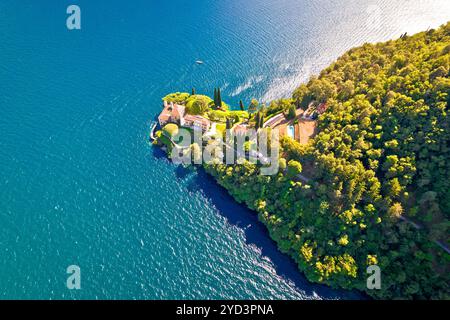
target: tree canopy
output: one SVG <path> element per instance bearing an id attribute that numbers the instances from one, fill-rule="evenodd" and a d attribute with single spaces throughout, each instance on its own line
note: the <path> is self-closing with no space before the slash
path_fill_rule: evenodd
<path id="1" fill-rule="evenodd" d="M 291 101 L 298 107 L 326 103 L 328 108 L 318 119 L 318 134 L 306 145 L 301 145 L 286 136 L 282 140 L 283 169 L 275 176 L 260 176 L 258 165 L 247 162 L 241 165 L 205 164 L 206 170 L 240 202 L 255 210 L 282 251 L 291 255 L 310 280 L 338 287 L 360 289 L 377 298 L 449 299 L 449 255 L 433 241 L 448 243 L 450 207 L 450 125 L 448 116 L 450 96 L 450 23 L 440 28 L 382 43 L 368 44 L 349 50 L 317 76 L 294 91 Z M 370 290 L 366 288 L 367 266 L 377 263 L 382 273 L 382 286 L 380 290 Z M 289 111 L 291 103 L 277 101 L 268 107 L 272 114 Z M 256 100 L 249 107 L 249 112 L 256 112 L 258 105 Z M 297 178 L 300 172 L 309 179 L 305 182 Z"/>

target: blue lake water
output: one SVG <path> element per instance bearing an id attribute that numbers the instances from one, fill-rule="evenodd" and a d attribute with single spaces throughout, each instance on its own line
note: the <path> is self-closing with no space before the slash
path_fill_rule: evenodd
<path id="1" fill-rule="evenodd" d="M 379 41 L 438 26 L 450 19 L 449 0 L 420 1 L 294 0 L 238 0 L 156 1 L 78 0 L 82 15 L 82 31 L 69 31 L 66 27 L 66 8 L 72 1 L 1 0 L 0 8 L 0 298 L 79 299 L 178 299 L 215 298 L 270 299 L 359 298 L 356 293 L 337 291 L 307 282 L 290 259 L 279 252 L 253 214 L 237 204 L 205 174 L 183 170 L 170 163 L 161 152 L 147 144 L 149 124 L 161 108 L 161 96 L 175 90 L 190 90 L 194 86 L 197 92 L 211 94 L 214 87 L 221 86 L 224 100 L 233 104 L 255 97 L 264 101 L 288 95 L 300 83 L 319 71 L 349 48 L 367 42 Z M 81 290 L 71 291 L 66 288 L 66 267 L 73 264 L 81 267 Z M 205 64 L 194 64 L 200 58 Z"/>

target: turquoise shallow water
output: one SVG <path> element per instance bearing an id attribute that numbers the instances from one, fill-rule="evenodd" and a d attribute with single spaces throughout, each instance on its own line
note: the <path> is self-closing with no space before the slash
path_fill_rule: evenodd
<path id="1" fill-rule="evenodd" d="M 211 94 L 213 86 L 221 86 L 224 98 L 232 104 L 255 97 L 265 100 L 288 95 L 295 86 L 317 72 L 349 48 L 370 41 L 379 41 L 433 27 L 450 20 L 449 1 L 426 1 L 280 0 L 174 1 L 164 2 L 136 0 L 132 2 L 115 0 L 75 1 L 82 9 L 82 31 L 68 31 L 65 26 L 67 1 L 1 0 L 0 8 L 0 298 L 79 299 L 243 298 L 290 299 L 335 298 L 358 298 L 358 294 L 333 290 L 308 283 L 288 258 L 280 253 L 252 214 L 234 202 L 204 174 L 185 171 L 168 162 L 160 151 L 152 148 L 147 141 L 149 123 L 159 111 L 161 96 L 175 90 L 189 90 L 194 85 L 198 92 Z M 81 291 L 66 290 L 66 267 L 72 264 L 80 265 L 82 274 Z M 372 25 L 374 5 L 380 13 L 379 24 Z M 193 63 L 199 59 L 206 62 L 201 67 Z"/>

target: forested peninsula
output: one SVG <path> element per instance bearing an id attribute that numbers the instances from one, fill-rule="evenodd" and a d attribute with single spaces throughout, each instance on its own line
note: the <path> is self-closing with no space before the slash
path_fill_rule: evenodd
<path id="1" fill-rule="evenodd" d="M 248 162 L 230 165 L 214 162 L 204 163 L 203 167 L 239 202 L 256 211 L 260 220 L 264 223 L 281 251 L 291 256 L 310 281 L 326 284 L 333 287 L 360 290 L 375 298 L 390 299 L 450 299 L 449 286 L 449 267 L 450 165 L 449 101 L 450 97 L 450 22 L 438 29 L 433 29 L 410 36 L 406 34 L 395 40 L 374 44 L 366 44 L 348 51 L 327 68 L 294 91 L 291 98 L 274 101 L 268 106 L 252 101 L 247 111 L 241 102 L 240 111 L 231 111 L 218 97 L 197 99 L 194 91 L 180 99 L 180 94 L 166 96 L 165 101 L 175 100 L 181 104 L 190 99 L 188 106 L 196 115 L 208 119 L 223 116 L 223 129 L 242 125 L 263 128 L 268 119 L 281 113 L 288 119 L 315 107 L 322 112 L 314 112 L 315 134 L 305 143 L 300 143 L 294 136 L 282 135 L 280 169 L 278 175 L 266 176 L 259 174 L 261 165 Z M 368 265 L 378 265 L 381 271 L 381 289 L 366 289 L 367 269 Z M 173 123 L 171 128 L 164 128 L 156 134 L 156 143 L 169 145 L 166 138 L 174 132 Z"/>

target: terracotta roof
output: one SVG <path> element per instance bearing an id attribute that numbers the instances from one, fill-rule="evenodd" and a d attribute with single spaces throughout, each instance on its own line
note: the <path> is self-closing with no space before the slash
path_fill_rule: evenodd
<path id="1" fill-rule="evenodd" d="M 174 105 L 172 110 L 172 114 L 174 117 L 181 118 L 185 113 L 185 107 L 181 105 L 175 104 Z"/>
<path id="2" fill-rule="evenodd" d="M 170 117 L 177 120 L 182 119 L 180 118 L 184 116 L 185 111 L 185 107 L 181 105 L 170 103 L 170 104 L 165 101 L 164 102 L 164 108 L 160 114 L 158 118 L 161 120 L 165 120 L 166 121 L 170 119 Z"/>
<path id="3" fill-rule="evenodd" d="M 165 121 L 169 120 L 170 116 L 170 114 L 165 113 L 161 113 L 158 117 L 159 120 L 165 120 Z"/>

